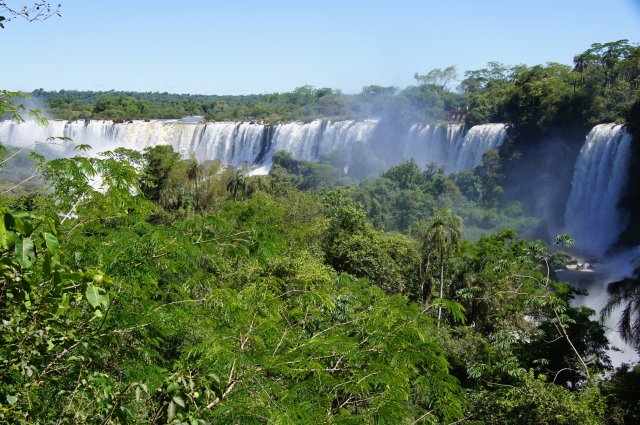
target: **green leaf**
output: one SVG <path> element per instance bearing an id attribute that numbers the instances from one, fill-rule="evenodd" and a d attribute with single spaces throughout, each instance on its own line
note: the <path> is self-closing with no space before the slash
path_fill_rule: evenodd
<path id="1" fill-rule="evenodd" d="M 178 396 L 174 396 L 172 400 L 179 406 L 184 408 L 185 406 L 184 400 L 180 397 Z"/>
<path id="2" fill-rule="evenodd" d="M 55 260 L 52 259 L 51 255 L 47 254 L 46 253 L 42 266 L 42 270 L 45 277 L 50 277 L 52 269 L 52 264 Z"/>
<path id="3" fill-rule="evenodd" d="M 167 392 L 168 394 L 172 394 L 178 391 L 179 387 L 179 384 L 176 382 L 171 382 L 167 387 Z"/>
<path id="4" fill-rule="evenodd" d="M 3 223 L 7 230 L 15 231 L 15 217 L 10 213 L 6 212 L 3 216 Z"/>
<path id="5" fill-rule="evenodd" d="M 465 319 L 466 319 L 464 314 L 465 310 L 464 306 L 454 301 L 443 298 L 436 297 L 432 301 L 432 305 L 442 307 L 447 310 L 452 317 L 454 321 L 460 323 L 464 323 Z"/>
<path id="6" fill-rule="evenodd" d="M 40 165 L 46 162 L 46 158 L 44 156 L 33 151 L 31 152 L 30 152 L 29 156 L 33 162 L 37 165 Z"/>
<path id="7" fill-rule="evenodd" d="M 108 296 L 101 294 L 101 289 L 91 284 L 87 284 L 87 288 L 85 292 L 86 297 L 88 302 L 94 308 L 98 308 L 101 304 L 105 309 L 108 305 Z"/>
<path id="8" fill-rule="evenodd" d="M 30 220 L 30 217 L 26 216 L 28 217 L 15 217 L 15 227 L 18 232 L 25 236 L 30 236 L 34 229 L 34 227 Z"/>
<path id="9" fill-rule="evenodd" d="M 0 220 L 0 248 L 7 250 L 11 249 L 15 242 L 15 233 L 10 230 L 14 224 L 13 218 L 10 213 L 5 213 L 2 220 Z"/>
<path id="10" fill-rule="evenodd" d="M 52 234 L 56 236 L 57 238 L 58 232 L 58 231 L 55 220 L 49 218 L 48 220 L 47 218 L 47 223 Z"/>
<path id="11" fill-rule="evenodd" d="M 59 242 L 57 237 L 53 234 L 48 232 L 44 232 L 43 236 L 45 241 L 46 246 L 51 255 L 54 256 L 57 254 L 59 246 Z"/>
<path id="12" fill-rule="evenodd" d="M 69 293 L 63 293 L 62 295 L 59 303 L 56 310 L 55 315 L 59 317 L 60 316 L 66 314 L 66 313 L 69 309 L 70 297 Z"/>
<path id="13" fill-rule="evenodd" d="M 15 252 L 16 258 L 22 269 L 30 268 L 33 264 L 35 260 L 35 251 L 33 241 L 28 237 L 24 238 L 20 237 L 16 240 L 15 247 Z"/>
<path id="14" fill-rule="evenodd" d="M 72 281 L 81 282 L 83 278 L 84 274 L 80 272 L 69 272 L 65 273 L 60 273 L 60 278 L 64 281 Z"/>
<path id="15" fill-rule="evenodd" d="M 18 398 L 17 396 L 11 395 L 7 395 L 6 397 L 7 401 L 10 405 L 14 405 L 17 402 Z"/>
<path id="16" fill-rule="evenodd" d="M 167 413 L 167 417 L 168 421 L 171 421 L 175 416 L 175 409 L 176 411 L 175 403 L 172 401 L 171 401 L 168 406 Z"/>

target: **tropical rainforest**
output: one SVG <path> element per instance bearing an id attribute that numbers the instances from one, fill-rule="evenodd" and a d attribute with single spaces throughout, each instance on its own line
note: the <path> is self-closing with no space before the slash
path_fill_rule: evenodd
<path id="1" fill-rule="evenodd" d="M 464 109 L 466 125 L 503 121 L 511 127 L 504 149 L 487 153 L 480 167 L 450 176 L 435 164 L 423 168 L 411 160 L 360 182 L 347 178 L 330 156 L 316 163 L 294 159 L 288 152 L 276 153 L 268 176 L 248 176 L 245 170 L 180 157 L 170 146 L 154 146 L 141 152 L 120 148 L 96 157 L 84 155 L 82 145 L 74 157 L 52 158 L 8 146 L 2 146 L 0 200 L 0 423 L 342 424 L 631 424 L 640 422 L 640 366 L 611 367 L 605 328 L 591 309 L 570 304 L 579 291 L 558 280 L 554 270 L 563 264 L 573 240 L 563 233 L 551 241 L 525 240 L 523 232 L 539 226 L 535 202 L 516 198 L 518 173 L 527 173 L 526 157 L 556 133 L 583 142 L 585 128 L 601 122 L 621 121 L 640 140 L 640 48 L 623 40 L 595 45 L 574 59 L 574 67 L 553 63 L 528 67 L 490 63 L 486 69 L 468 72 L 456 90 L 449 87 L 456 77 L 454 67 L 416 74 L 416 85 L 404 89 L 370 86 L 357 95 L 303 86 L 292 92 L 250 96 L 206 96 L 119 92 L 33 91 L 32 98 L 42 99 L 55 117 L 118 120 L 172 118 L 203 114 L 208 120 L 300 120 L 378 116 L 402 120 L 449 120 L 451 111 Z M 615 283 L 608 307 L 627 305 L 622 335 L 640 354 L 640 267 L 634 276 Z M 620 245 L 638 242 L 638 195 L 629 190 L 622 203 L 633 215 Z M 1 91 L 0 114 L 19 121 L 31 111 L 14 101 L 26 94 Z M 34 172 L 10 181 L 31 160 Z"/>

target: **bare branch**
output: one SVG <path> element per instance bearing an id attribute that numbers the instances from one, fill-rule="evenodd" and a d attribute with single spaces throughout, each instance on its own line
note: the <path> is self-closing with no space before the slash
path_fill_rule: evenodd
<path id="1" fill-rule="evenodd" d="M 0 12 L 9 16 L 0 16 L 0 28 L 4 28 L 3 24 L 17 18 L 22 18 L 29 22 L 39 21 L 43 21 L 55 16 L 61 17 L 61 4 L 52 4 L 48 2 L 38 1 L 35 2 L 31 5 L 23 5 L 19 7 L 13 7 L 8 5 L 7 2 L 2 1 L 0 4 Z"/>

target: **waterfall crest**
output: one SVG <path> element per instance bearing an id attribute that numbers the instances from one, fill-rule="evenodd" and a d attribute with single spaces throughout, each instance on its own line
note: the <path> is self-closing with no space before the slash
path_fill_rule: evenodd
<path id="1" fill-rule="evenodd" d="M 242 122 L 220 122 L 204 123 L 199 120 L 161 120 L 118 123 L 100 120 L 93 121 L 81 120 L 71 122 L 51 120 L 47 126 L 39 126 L 32 122 L 17 124 L 11 121 L 0 121 L 0 142 L 24 147 L 36 141 L 44 142 L 51 136 L 63 136 L 71 138 L 75 144 L 88 144 L 97 152 L 123 147 L 141 151 L 148 147 L 160 145 L 170 145 L 185 158 L 193 157 L 199 161 L 214 160 L 237 167 L 246 166 L 257 167 L 258 172 L 266 172 L 270 169 L 273 153 L 279 150 L 290 152 L 296 159 L 316 161 L 323 155 L 336 150 L 343 150 L 346 155 L 346 170 L 352 160 L 352 149 L 357 142 L 367 144 L 374 153 L 379 145 L 392 143 L 386 148 L 394 153 L 393 159 L 378 151 L 378 155 L 389 166 L 413 157 L 421 167 L 433 162 L 442 165 L 447 173 L 462 171 L 480 164 L 483 153 L 488 149 L 500 147 L 505 135 L 505 126 L 501 124 L 489 124 L 472 127 L 465 135 L 463 124 L 414 124 L 406 128 L 394 128 L 394 139 L 382 142 L 376 135 L 379 119 L 334 121 L 318 120 L 307 123 L 295 122 L 271 125 L 267 124 Z"/>

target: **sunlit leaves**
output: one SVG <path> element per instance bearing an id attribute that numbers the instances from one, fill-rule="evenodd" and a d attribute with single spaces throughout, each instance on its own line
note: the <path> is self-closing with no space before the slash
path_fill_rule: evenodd
<path id="1" fill-rule="evenodd" d="M 0 220 L 0 247 L 4 250 L 8 250 L 14 246 L 15 240 L 15 232 L 11 230 L 15 228 L 15 220 L 13 216 L 7 212 L 5 212 Z"/>
<path id="2" fill-rule="evenodd" d="M 4 90 L 0 90 L 0 116 L 9 115 L 15 122 L 19 123 L 24 121 L 23 115 L 31 116 L 37 122 L 41 124 L 46 124 L 47 121 L 40 110 L 36 109 L 29 109 L 25 108 L 24 104 L 20 103 L 20 99 L 25 99 L 29 97 L 28 93 L 20 92 L 16 92 Z"/>
<path id="3" fill-rule="evenodd" d="M 108 307 L 109 300 L 107 295 L 104 295 L 104 290 L 89 283 L 87 286 L 85 293 L 86 298 L 89 303 L 93 308 L 97 308 L 101 306 L 104 308 Z"/>
<path id="4" fill-rule="evenodd" d="M 525 384 L 522 348 L 542 322 L 569 325 L 572 311 L 545 289 L 539 261 L 550 252 L 545 246 L 532 246 L 531 251 L 508 230 L 475 243 L 460 242 L 458 233 L 433 238 L 422 257 L 417 240 L 406 235 L 384 233 L 373 228 L 361 207 L 339 191 L 329 194 L 323 204 L 316 195 L 288 190 L 244 192 L 225 187 L 229 174 L 210 174 L 213 197 L 195 207 L 179 186 L 191 186 L 203 170 L 179 159 L 155 205 L 132 190 L 131 180 L 145 163 L 149 172 L 163 174 L 174 155 L 169 151 L 141 154 L 125 151 L 109 153 L 98 162 L 84 158 L 51 164 L 50 182 L 62 192 L 54 200 L 53 211 L 78 201 L 73 217 L 63 223 L 31 214 L 5 213 L 0 228 L 2 259 L 0 275 L 11 284 L 2 287 L 12 320 L 2 323 L 0 360 L 21 365 L 0 382 L 4 394 L 16 394 L 15 410 L 41 417 L 83 422 L 160 423 L 451 423 L 463 419 L 468 390 Z M 437 262 L 442 242 L 459 249 L 447 249 L 444 296 L 415 303 L 421 258 Z M 26 238 L 32 241 L 29 269 L 22 269 L 14 247 Z M 86 184 L 89 174 L 113 181 L 105 195 Z M 438 329 L 434 315 L 440 307 L 448 313 Z M 535 367 L 549 366 L 539 355 Z M 428 272 L 438 278 L 439 263 Z M 51 402 L 41 395 L 58 394 Z M 93 269 L 104 269 L 114 280 Z M 27 389 L 21 382 L 39 383 Z M 147 188 L 149 198 L 157 186 Z M 165 203 L 171 195 L 176 203 Z"/>
<path id="5" fill-rule="evenodd" d="M 35 255 L 34 244 L 30 237 L 18 237 L 15 242 L 15 256 L 22 269 L 26 269 L 31 268 L 35 260 Z"/>
<path id="6" fill-rule="evenodd" d="M 57 254 L 59 246 L 59 242 L 57 236 L 49 232 L 43 232 L 43 237 L 49 254 L 53 256 Z"/>
<path id="7" fill-rule="evenodd" d="M 81 351 L 89 346 L 89 332 L 91 320 L 89 305 L 96 308 L 96 315 L 102 315 L 108 306 L 108 296 L 104 287 L 97 289 L 96 285 L 106 286 L 110 281 L 99 272 L 80 270 L 73 271 L 61 264 L 59 258 L 61 252 L 56 221 L 27 213 L 13 213 L 0 209 L 3 216 L 0 270 L 0 310 L 2 317 L 0 324 L 0 365 L 0 390 L 6 394 L 13 394 L 7 400 L 12 409 L 3 411 L 0 400 L 0 415 L 11 422 L 28 413 L 42 388 L 50 388 L 54 381 L 45 378 L 50 374 L 62 375 L 78 373 L 85 359 Z"/>

